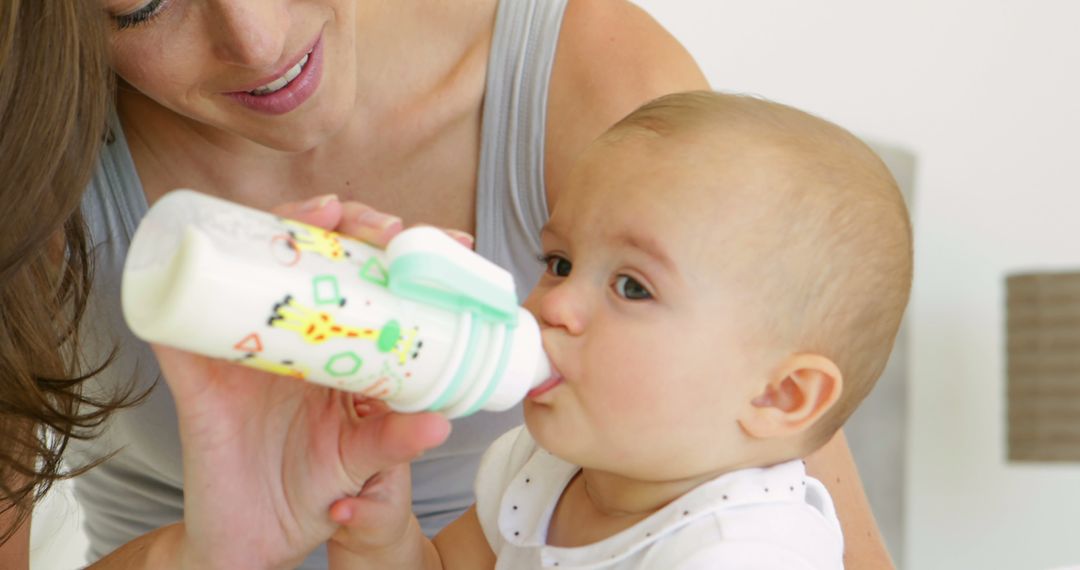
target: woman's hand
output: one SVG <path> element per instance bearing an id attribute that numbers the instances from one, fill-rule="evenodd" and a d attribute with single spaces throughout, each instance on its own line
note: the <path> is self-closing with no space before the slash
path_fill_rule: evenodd
<path id="1" fill-rule="evenodd" d="M 185 566 L 203 568 L 267 568 L 294 567 L 312 550 L 329 539 L 339 527 L 328 514 L 333 502 L 359 494 L 371 476 L 409 461 L 445 440 L 449 433 L 449 422 L 440 415 L 383 413 L 362 418 L 356 411 L 352 395 L 314 384 L 278 376 L 160 346 L 154 346 L 162 371 L 175 396 L 183 448 L 185 503 L 185 532 L 182 557 Z M 358 220 L 344 221 L 355 205 L 343 205 L 331 197 L 314 200 L 305 206 L 285 206 L 275 212 L 314 225 L 361 234 Z M 387 240 L 401 229 L 400 222 L 381 226 L 362 236 L 372 241 Z"/>

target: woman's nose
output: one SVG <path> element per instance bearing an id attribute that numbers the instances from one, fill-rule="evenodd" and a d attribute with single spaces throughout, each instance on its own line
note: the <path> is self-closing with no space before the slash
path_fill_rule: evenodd
<path id="1" fill-rule="evenodd" d="M 213 7 L 210 14 L 211 26 L 215 32 L 213 42 L 215 55 L 221 60 L 231 64 L 258 69 L 269 70 L 283 63 L 286 39 L 290 23 L 288 13 L 282 0 L 220 0 L 210 3 Z"/>

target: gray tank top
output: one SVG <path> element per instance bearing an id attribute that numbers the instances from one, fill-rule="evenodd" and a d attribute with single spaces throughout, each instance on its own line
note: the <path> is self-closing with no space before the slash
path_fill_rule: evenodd
<path id="1" fill-rule="evenodd" d="M 118 350 L 113 364 L 96 379 L 103 390 L 121 387 L 134 380 L 138 388 L 154 387 L 143 405 L 114 414 L 101 438 L 73 446 L 73 463 L 118 450 L 113 458 L 76 480 L 75 491 L 83 510 L 84 526 L 90 538 L 89 560 L 96 560 L 139 535 L 181 519 L 183 503 L 181 453 L 173 400 L 148 345 L 134 338 L 123 321 L 120 306 L 120 276 L 132 233 L 149 208 L 120 124 L 113 115 L 113 141 L 105 149 L 82 204 L 92 234 L 97 265 L 92 303 L 86 318 L 84 337 L 90 362 L 100 361 L 115 346 Z M 540 250 L 539 230 L 548 217 L 543 176 L 547 89 L 566 0 L 503 0 L 499 3 L 487 73 L 477 191 L 477 251 L 513 272 L 522 300 L 543 269 L 535 259 Z M 449 441 L 413 464 L 414 508 L 426 533 L 434 534 L 473 503 L 472 484 L 482 451 L 500 434 L 521 422 L 520 407 L 500 414 L 482 413 L 456 421 Z M 324 547 L 307 559 L 302 568 L 326 568 Z"/>

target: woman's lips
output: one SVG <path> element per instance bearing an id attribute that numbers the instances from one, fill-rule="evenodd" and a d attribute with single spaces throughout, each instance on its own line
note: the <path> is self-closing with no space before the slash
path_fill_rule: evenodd
<path id="1" fill-rule="evenodd" d="M 261 95 L 254 95 L 247 90 L 226 93 L 226 95 L 245 107 L 258 112 L 273 115 L 279 115 L 287 113 L 295 109 L 308 100 L 318 88 L 321 80 L 323 61 L 323 51 L 322 36 L 320 36 L 307 56 L 308 60 L 296 77 L 284 87 L 272 93 Z"/>
<path id="2" fill-rule="evenodd" d="M 563 377 L 556 371 L 550 378 L 528 392 L 527 398 L 534 400 L 563 383 Z"/>

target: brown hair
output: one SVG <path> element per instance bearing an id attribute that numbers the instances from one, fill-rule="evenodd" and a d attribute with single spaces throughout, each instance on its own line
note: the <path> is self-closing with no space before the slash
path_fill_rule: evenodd
<path id="1" fill-rule="evenodd" d="M 88 235 L 79 208 L 81 195 L 88 181 L 105 132 L 112 81 L 105 52 L 105 18 L 92 0 L 0 0 L 0 183 L 0 226 L 4 232 L 0 245 L 0 495 L 0 515 L 15 509 L 12 528 L 0 528 L 0 543 L 5 542 L 26 519 L 35 501 L 57 480 L 84 471 L 64 472 L 60 459 L 70 437 L 87 438 L 128 394 L 99 399 L 82 394 L 82 382 L 106 365 L 101 362 L 88 374 L 78 361 L 78 329 L 91 281 L 91 260 Z"/>

